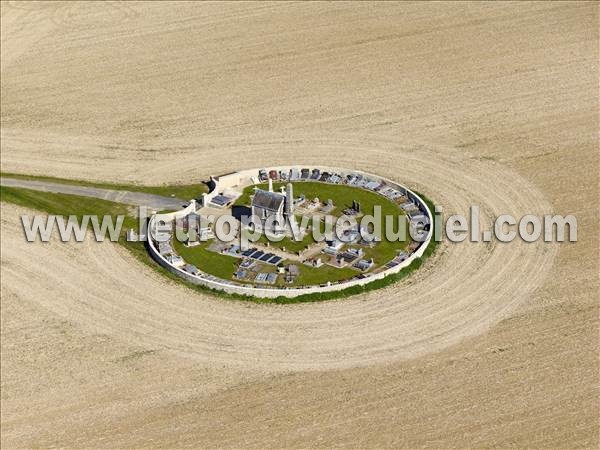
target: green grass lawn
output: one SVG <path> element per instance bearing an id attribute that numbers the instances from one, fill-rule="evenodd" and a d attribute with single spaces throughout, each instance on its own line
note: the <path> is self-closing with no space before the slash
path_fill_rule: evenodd
<path id="1" fill-rule="evenodd" d="M 269 241 L 265 235 L 261 235 L 258 241 L 262 244 L 266 245 L 268 242 L 271 247 L 281 249 L 285 247 L 285 251 L 290 252 L 297 253 L 303 250 L 308 246 L 313 244 L 316 242 L 310 232 L 308 232 L 301 241 L 297 241 L 291 238 L 287 237 L 284 238 L 280 241 Z"/>
<path id="2" fill-rule="evenodd" d="M 193 247 L 187 247 L 181 242 L 174 239 L 172 243 L 175 251 L 188 263 L 192 264 L 202 271 L 220 278 L 227 280 L 234 280 L 233 276 L 241 259 L 215 252 L 208 249 L 210 242 L 205 242 Z M 278 285 L 283 286 L 289 286 L 312 285 L 325 283 L 328 281 L 337 281 L 347 279 L 359 274 L 358 271 L 348 268 L 338 268 L 326 265 L 319 268 L 310 267 L 297 262 L 292 262 L 299 267 L 300 273 L 296 280 L 292 284 L 288 284 L 283 281 L 283 277 L 279 277 Z M 259 272 L 276 272 L 276 266 L 263 264 Z M 251 281 L 240 281 L 250 284 L 255 284 Z M 282 261 L 286 266 L 291 261 Z"/>
<path id="3" fill-rule="evenodd" d="M 138 222 L 136 218 L 131 215 L 127 206 L 123 204 L 100 199 L 63 194 L 0 186 L 0 200 L 12 203 L 48 213 L 48 214 L 65 216 L 74 215 L 79 219 L 84 215 L 96 215 L 100 216 L 107 215 L 111 215 L 115 221 L 117 215 L 123 215 L 125 216 L 121 233 L 123 236 L 128 228 L 132 228 L 137 231 L 138 229 Z"/>
<path id="4" fill-rule="evenodd" d="M 108 183 L 50 177 L 44 176 L 37 176 L 9 173 L 1 172 L 0 177 L 37 181 L 43 181 L 64 184 L 99 188 L 123 191 L 141 192 L 169 197 L 171 196 L 185 200 L 190 200 L 194 198 L 199 198 L 203 192 L 207 192 L 207 186 L 203 183 L 148 186 L 136 184 L 128 184 Z"/>
<path id="5" fill-rule="evenodd" d="M 237 270 L 237 266 L 240 261 L 239 259 L 231 256 L 218 253 L 208 250 L 209 242 L 204 242 L 199 245 L 191 247 L 187 247 L 176 239 L 173 239 L 173 249 L 188 263 L 192 264 L 202 271 L 220 278 L 230 281 L 233 277 L 233 273 Z"/>
<path id="6" fill-rule="evenodd" d="M 318 285 L 326 283 L 329 281 L 333 282 L 336 281 L 346 280 L 360 274 L 360 272 L 349 267 L 341 268 L 330 266 L 325 264 L 318 268 L 308 266 L 303 264 L 297 263 L 300 271 L 299 275 L 292 285 L 295 286 L 301 286 Z"/>

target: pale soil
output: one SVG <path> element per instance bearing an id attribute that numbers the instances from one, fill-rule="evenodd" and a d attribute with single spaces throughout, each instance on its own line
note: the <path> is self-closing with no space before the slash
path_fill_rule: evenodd
<path id="1" fill-rule="evenodd" d="M 258 3 L 179 5 L 157 2 L 120 4 L 2 4 L 2 170 L 106 181 L 169 182 L 200 179 L 235 169 L 299 162 L 356 167 L 401 181 L 431 197 L 449 212 L 465 212 L 472 203 L 480 205 L 487 218 L 499 213 L 576 213 L 580 225 L 578 244 L 444 244 L 438 255 L 413 277 L 387 289 L 342 301 L 279 307 L 225 301 L 197 294 L 160 278 L 113 244 L 26 244 L 18 224 L 24 210 L 2 203 L 2 446 L 276 446 L 479 446 L 598 446 L 598 97 L 598 7 L 595 3 L 475 4 Z"/>

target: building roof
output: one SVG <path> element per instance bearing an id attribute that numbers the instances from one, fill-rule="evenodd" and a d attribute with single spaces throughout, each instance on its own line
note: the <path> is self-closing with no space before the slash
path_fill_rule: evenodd
<path id="1" fill-rule="evenodd" d="M 172 253 L 173 251 L 171 246 L 169 242 L 159 242 L 158 245 L 159 253 L 164 254 Z"/>
<path id="2" fill-rule="evenodd" d="M 189 273 L 194 274 L 194 275 L 199 273 L 199 271 L 196 266 L 195 266 L 191 264 L 185 264 L 184 268 L 182 269 Z"/>
<path id="3" fill-rule="evenodd" d="M 221 195 L 216 195 L 210 202 L 216 205 L 221 207 L 226 205 L 233 200 L 233 198 L 220 194 Z"/>
<path id="4" fill-rule="evenodd" d="M 252 207 L 258 207 L 272 211 L 278 211 L 285 199 L 285 195 L 280 193 L 265 191 L 266 190 L 257 189 L 253 198 L 252 203 Z"/>

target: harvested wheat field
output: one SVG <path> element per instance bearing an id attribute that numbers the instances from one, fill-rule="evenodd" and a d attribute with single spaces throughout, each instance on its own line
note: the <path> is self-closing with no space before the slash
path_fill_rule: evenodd
<path id="1" fill-rule="evenodd" d="M 337 2 L 333 3 L 1 2 L 1 66 L 2 172 L 83 180 L 153 185 L 196 182 L 234 170 L 277 165 L 335 165 L 375 173 L 411 186 L 444 208 L 444 214 L 467 213 L 472 204 L 480 206 L 485 227 L 499 214 L 574 214 L 578 223 L 578 243 L 515 242 L 442 243 L 419 271 L 391 286 L 336 301 L 283 305 L 233 301 L 194 291 L 144 265 L 119 245 L 108 243 L 26 243 L 19 217 L 35 211 L 3 201 L 1 222 L 2 400 L 2 448 L 289 447 L 413 448 L 500 447 L 598 448 L 599 443 L 599 290 L 598 4 L 593 2 L 485 3 Z"/>

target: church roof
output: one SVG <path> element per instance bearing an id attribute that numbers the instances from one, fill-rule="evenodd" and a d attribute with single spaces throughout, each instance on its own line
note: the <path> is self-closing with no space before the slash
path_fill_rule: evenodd
<path id="1" fill-rule="evenodd" d="M 278 211 L 285 199 L 284 195 L 279 193 L 266 191 L 265 190 L 257 189 L 255 192 L 252 202 L 252 206 L 261 208 L 266 209 L 272 211 Z"/>

